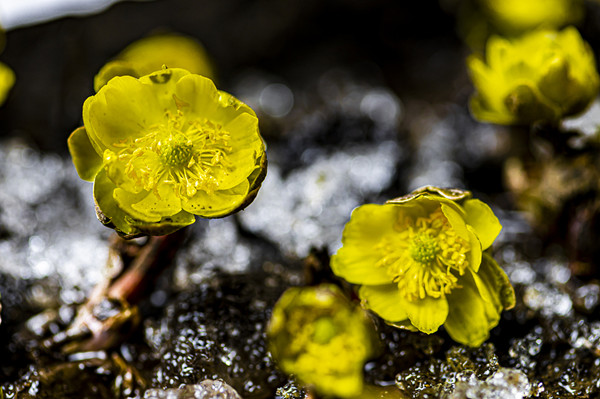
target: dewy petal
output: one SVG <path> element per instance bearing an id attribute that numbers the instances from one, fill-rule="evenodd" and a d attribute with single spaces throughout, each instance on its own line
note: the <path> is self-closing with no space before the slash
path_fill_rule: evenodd
<path id="1" fill-rule="evenodd" d="M 98 153 L 103 153 L 107 149 L 119 151 L 114 145 L 128 139 L 135 139 L 145 134 L 145 129 L 162 120 L 165 110 L 159 106 L 158 102 L 154 100 L 155 94 L 150 85 L 145 85 L 136 79 L 128 76 L 114 78 L 95 95 L 88 98 L 83 104 L 83 117 L 84 125 L 92 143 Z"/>
<path id="2" fill-rule="evenodd" d="M 464 202 L 463 207 L 465 209 L 466 213 L 465 219 L 468 224 L 473 227 L 481 243 L 482 250 L 489 248 L 500 232 L 502 227 L 498 219 L 488 205 L 477 199 L 471 199 Z"/>
<path id="3" fill-rule="evenodd" d="M 425 298 L 412 301 L 405 301 L 404 305 L 406 309 L 408 317 L 413 325 L 419 330 L 428 334 L 436 332 L 441 325 L 446 321 L 449 313 L 449 305 L 446 297 L 434 298 L 427 295 Z"/>
<path id="4" fill-rule="evenodd" d="M 97 173 L 102 167 L 102 159 L 98 153 L 97 154 L 91 143 L 84 127 L 80 127 L 71 133 L 68 139 L 68 147 L 76 170 L 80 178 L 87 181 L 93 181 Z"/>
<path id="5" fill-rule="evenodd" d="M 474 347 L 480 346 L 484 341 L 488 339 L 490 329 L 496 326 L 500 319 L 500 314 L 494 305 L 483 300 L 470 273 L 467 273 L 461 281 L 463 288 L 454 290 L 448 297 L 448 302 L 450 306 L 450 310 L 444 326 L 446 330 L 453 340 L 466 345 Z"/>
<path id="6" fill-rule="evenodd" d="M 249 182 L 246 180 L 234 187 L 226 190 L 219 190 L 209 194 L 204 191 L 199 190 L 192 198 L 182 200 L 182 207 L 186 212 L 206 218 L 214 218 L 226 216 L 234 211 L 243 204 L 248 193 L 249 189 Z"/>
<path id="7" fill-rule="evenodd" d="M 388 205 L 366 204 L 355 209 L 352 213 L 350 220 L 344 228 L 342 240 L 343 246 L 331 259 L 331 267 L 334 273 L 352 283 L 359 284 L 376 285 L 392 283 L 393 277 L 387 274 L 387 269 L 383 267 L 377 267 L 376 264 L 384 254 L 376 248 L 382 238 L 395 233 L 394 226 L 401 206 L 395 205 Z"/>
<path id="8" fill-rule="evenodd" d="M 359 295 L 362 301 L 364 301 L 366 307 L 377 314 L 387 322 L 401 322 L 407 319 L 408 317 L 404 304 L 407 301 L 400 295 L 396 284 L 389 284 L 385 285 L 363 285 L 359 290 Z"/>
<path id="9" fill-rule="evenodd" d="M 175 112 L 182 107 L 189 107 L 190 103 L 178 97 L 177 88 L 180 81 L 192 76 L 196 76 L 203 79 L 210 80 L 206 78 L 196 75 L 192 75 L 186 70 L 178 68 L 166 68 L 138 78 L 139 82 L 150 89 L 152 92 L 153 100 L 157 103 L 159 111 L 157 115 L 162 118 L 166 109 Z M 192 101 L 198 101 L 195 97 Z"/>

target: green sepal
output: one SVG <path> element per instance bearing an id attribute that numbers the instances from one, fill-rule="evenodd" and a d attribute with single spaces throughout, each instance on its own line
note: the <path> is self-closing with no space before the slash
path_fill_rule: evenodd
<path id="1" fill-rule="evenodd" d="M 95 150 L 87 134 L 85 127 L 82 126 L 73 131 L 69 137 L 67 142 L 74 166 L 80 178 L 87 181 L 93 181 L 98 172 L 102 167 L 102 159 Z"/>

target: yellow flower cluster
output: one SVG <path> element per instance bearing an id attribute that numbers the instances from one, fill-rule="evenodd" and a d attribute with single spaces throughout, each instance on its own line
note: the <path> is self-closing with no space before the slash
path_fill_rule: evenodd
<path id="1" fill-rule="evenodd" d="M 342 247 L 331 259 L 331 266 L 335 274 L 354 284 L 361 285 L 359 295 L 365 307 L 372 310 L 391 325 L 432 334 L 442 325 L 455 341 L 477 347 L 489 337 L 489 330 L 498 324 L 501 310 L 514 306 L 514 294 L 506 275 L 493 259 L 485 252 L 491 245 L 501 230 L 501 225 L 489 207 L 479 200 L 470 198 L 470 192 L 424 187 L 404 197 L 391 200 L 383 205 L 369 204 L 361 206 L 354 210 L 343 232 Z"/>

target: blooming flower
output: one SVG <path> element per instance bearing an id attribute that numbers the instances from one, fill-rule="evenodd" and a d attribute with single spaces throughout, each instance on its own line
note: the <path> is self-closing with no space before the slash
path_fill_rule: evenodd
<path id="1" fill-rule="evenodd" d="M 444 190 L 433 187 L 424 187 L 407 196 L 391 200 L 382 205 L 368 204 L 356 208 L 343 232 L 342 247 L 331 259 L 331 266 L 335 274 L 354 284 L 360 284 L 359 295 L 365 306 L 394 326 L 430 333 L 436 332 L 442 324 L 455 341 L 472 346 L 478 346 L 488 338 L 490 329 L 498 323 L 501 311 L 514 305 L 514 293 L 504 272 L 488 254 L 482 252 L 489 248 L 501 229 L 501 225 L 489 207 L 479 200 L 471 199 L 469 192 L 457 190 Z"/>
<path id="2" fill-rule="evenodd" d="M 334 395 L 340 397 L 354 397 L 363 391 L 363 381 L 362 370 L 365 362 L 373 353 L 376 347 L 375 335 L 371 322 L 361 309 L 352 305 L 335 285 L 322 285 L 315 287 L 294 287 L 285 291 L 273 309 L 271 320 L 268 327 L 269 348 L 279 366 L 288 374 L 293 374 L 304 384 L 312 386 L 323 395 Z"/>
<path id="3" fill-rule="evenodd" d="M 83 105 L 84 127 L 75 130 L 69 139 L 69 148 L 77 171 L 84 180 L 94 180 L 94 194 L 100 220 L 125 236 L 166 234 L 194 222 L 194 215 L 211 218 L 229 215 L 250 203 L 256 194 L 266 172 L 266 159 L 265 148 L 258 130 L 258 120 L 252 110 L 229 94 L 217 90 L 210 79 L 179 69 L 165 69 L 137 79 L 129 76 L 115 77 L 95 95 L 88 98 Z"/>
<path id="4" fill-rule="evenodd" d="M 560 32 L 550 31 L 535 31 L 512 41 L 497 37 L 490 38 L 487 44 L 485 59 L 477 55 L 471 55 L 466 62 L 473 82 L 477 91 L 471 98 L 470 107 L 473 116 L 482 121 L 507 125 L 531 124 L 538 121 L 555 123 L 562 117 L 578 113 L 585 109 L 596 96 L 600 85 L 600 80 L 595 64 L 593 52 L 575 28 L 569 27 Z"/>
<path id="5" fill-rule="evenodd" d="M 112 78 L 116 76 L 132 76 L 138 78 L 161 69 L 164 64 L 170 68 L 182 68 L 192 73 L 201 75 L 214 80 L 215 74 L 212 62 L 202 45 L 193 38 L 172 33 L 151 36 L 135 41 L 118 54 L 114 59 L 103 66 L 94 79 L 94 87 L 96 92 Z"/>
<path id="6" fill-rule="evenodd" d="M 579 0 L 504 0 L 500 1 L 494 0 L 481 0 L 479 1 L 485 13 L 491 20 L 491 21 L 501 32 L 513 34 L 521 34 L 527 31 L 542 27 L 552 29 L 560 28 L 577 21 L 583 16 L 583 2 Z"/>

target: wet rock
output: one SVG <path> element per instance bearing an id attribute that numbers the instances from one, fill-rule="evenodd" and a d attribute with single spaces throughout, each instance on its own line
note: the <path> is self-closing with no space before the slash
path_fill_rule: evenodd
<path id="1" fill-rule="evenodd" d="M 255 272 L 251 274 L 239 275 L 220 274 L 204 282 L 191 291 L 183 293 L 167 308 L 163 318 L 147 323 L 145 330 L 146 341 L 150 346 L 158 363 L 152 374 L 152 386 L 164 389 L 177 387 L 183 384 L 197 384 L 206 379 L 223 379 L 245 398 L 272 398 L 277 387 L 282 386 L 287 379 L 277 369 L 266 348 L 265 326 L 270 316 L 270 310 L 287 285 L 286 278 L 273 273 Z"/>
<path id="2" fill-rule="evenodd" d="M 144 399 L 241 399 L 241 396 L 231 387 L 222 381 L 216 380 L 206 380 L 194 385 L 185 385 L 176 389 L 169 389 L 165 390 L 155 389 L 150 389 L 144 392 Z"/>
<path id="3" fill-rule="evenodd" d="M 477 380 L 487 379 L 496 373 L 499 368 L 498 360 L 493 344 L 487 343 L 476 349 L 471 349 L 464 347 L 452 347 L 446 353 L 445 360 L 432 357 L 396 375 L 396 386 L 408 397 L 425 399 L 452 394 L 461 382 L 468 382 L 473 378 Z"/>
<path id="4" fill-rule="evenodd" d="M 451 394 L 442 396 L 445 399 L 462 399 L 467 398 L 490 399 L 501 399 L 505 398 L 520 399 L 529 396 L 531 388 L 530 384 L 526 375 L 522 371 L 506 368 L 500 368 L 491 376 L 483 381 L 477 379 L 472 373 L 467 381 L 461 380 L 457 382 L 455 390 Z"/>

